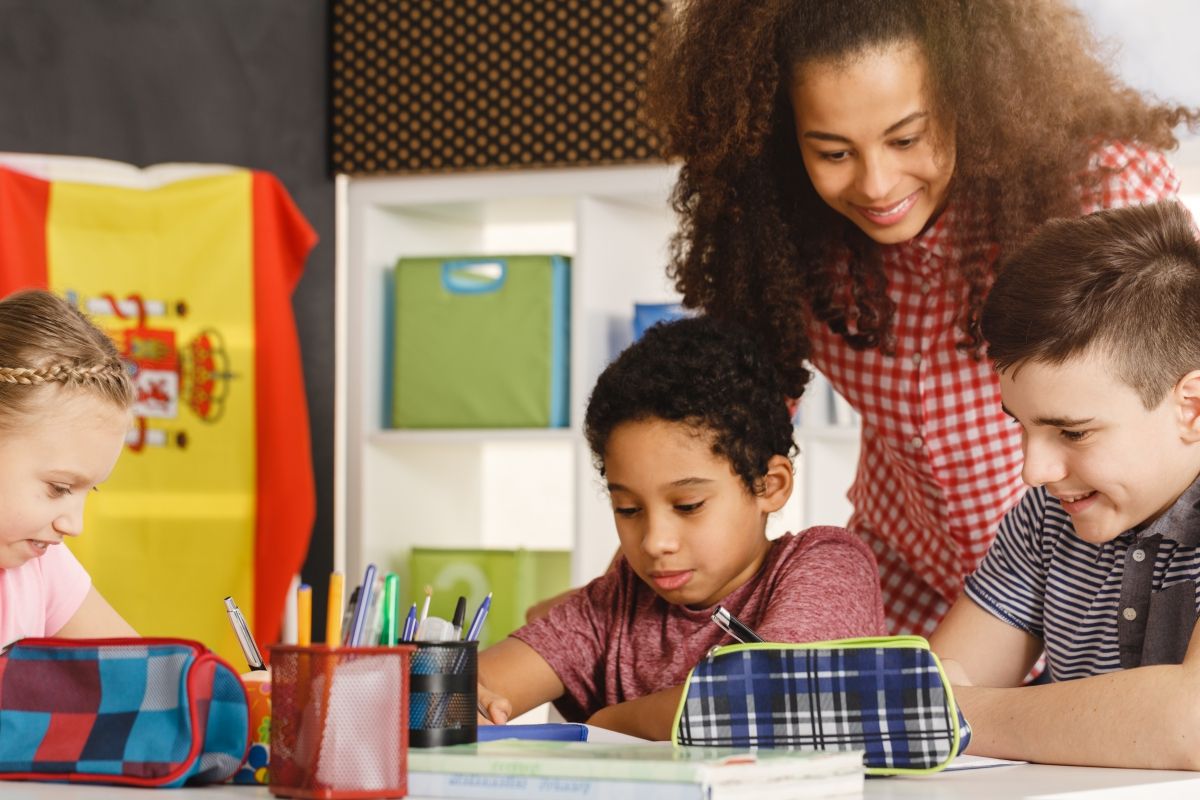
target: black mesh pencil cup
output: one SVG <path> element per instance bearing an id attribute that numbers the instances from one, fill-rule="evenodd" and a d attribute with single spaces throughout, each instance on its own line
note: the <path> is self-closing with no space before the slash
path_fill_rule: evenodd
<path id="1" fill-rule="evenodd" d="M 414 642 L 417 648 L 412 657 L 410 671 L 409 742 L 411 747 L 428 747 L 476 742 L 477 735 L 477 641 L 446 641 L 442 642 Z"/>

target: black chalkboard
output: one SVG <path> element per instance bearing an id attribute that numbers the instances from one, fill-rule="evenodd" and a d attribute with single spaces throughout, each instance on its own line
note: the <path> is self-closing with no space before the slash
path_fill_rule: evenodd
<path id="1" fill-rule="evenodd" d="M 0 0 L 0 150 L 97 157 L 144 165 L 166 162 L 209 162 L 233 164 L 271 172 L 281 180 L 320 237 L 293 300 L 301 342 L 312 427 L 313 460 L 316 469 L 317 517 L 304 578 L 323 594 L 332 560 L 333 348 L 333 184 L 327 170 L 327 56 L 328 3 L 324 0 Z M 323 638 L 324 613 L 314 613 L 314 640 Z M 324 608 L 324 597 L 316 597 L 313 609 Z"/>

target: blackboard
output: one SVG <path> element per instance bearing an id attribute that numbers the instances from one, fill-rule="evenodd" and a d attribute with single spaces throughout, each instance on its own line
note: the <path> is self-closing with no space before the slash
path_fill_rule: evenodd
<path id="1" fill-rule="evenodd" d="M 304 577 L 321 596 L 314 598 L 314 609 L 321 609 L 332 557 L 333 379 L 334 374 L 333 183 L 327 168 L 327 53 L 328 3 L 324 0 L 0 0 L 0 150 L 96 157 L 143 165 L 166 162 L 207 162 L 231 164 L 272 172 L 283 182 L 319 237 L 293 301 L 302 347 L 317 488 L 317 516 Z M 324 613 L 314 613 L 314 639 L 323 635 Z"/>

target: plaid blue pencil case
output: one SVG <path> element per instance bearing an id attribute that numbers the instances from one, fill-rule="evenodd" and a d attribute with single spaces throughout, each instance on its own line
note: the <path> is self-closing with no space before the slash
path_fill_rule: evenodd
<path id="1" fill-rule="evenodd" d="M 244 760 L 251 740 L 246 692 L 234 668 L 197 642 L 182 639 L 136 638 L 75 640 L 46 638 L 20 640 L 0 657 L 0 779 L 103 783 L 150 787 L 167 787 L 228 780 Z"/>
<path id="2" fill-rule="evenodd" d="M 672 742 L 683 745 L 783 748 L 818 750 L 863 750 L 867 774 L 880 775 L 927 773 L 942 770 L 968 745 L 970 730 L 956 705 L 950 685 L 938 659 L 924 638 L 913 636 L 848 639 L 804 644 L 760 643 L 717 646 L 689 674 L 673 727 Z"/>

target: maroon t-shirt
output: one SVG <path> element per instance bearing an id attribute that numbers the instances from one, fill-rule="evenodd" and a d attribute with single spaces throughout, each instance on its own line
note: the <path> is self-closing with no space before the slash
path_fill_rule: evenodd
<path id="1" fill-rule="evenodd" d="M 568 721 L 583 721 L 602 708 L 682 684 L 691 668 L 715 645 L 733 641 L 710 619 L 712 609 L 695 610 L 666 602 L 635 574 L 623 557 L 612 568 L 553 608 L 547 616 L 529 623 L 512 634 L 541 654 L 563 683 L 566 693 L 554 704 Z M 774 541 L 759 571 L 746 583 L 725 597 L 720 603 L 769 642 L 803 642 L 886 634 L 876 563 L 867 545 L 840 527 L 814 527 L 800 534 L 787 534 Z"/>

